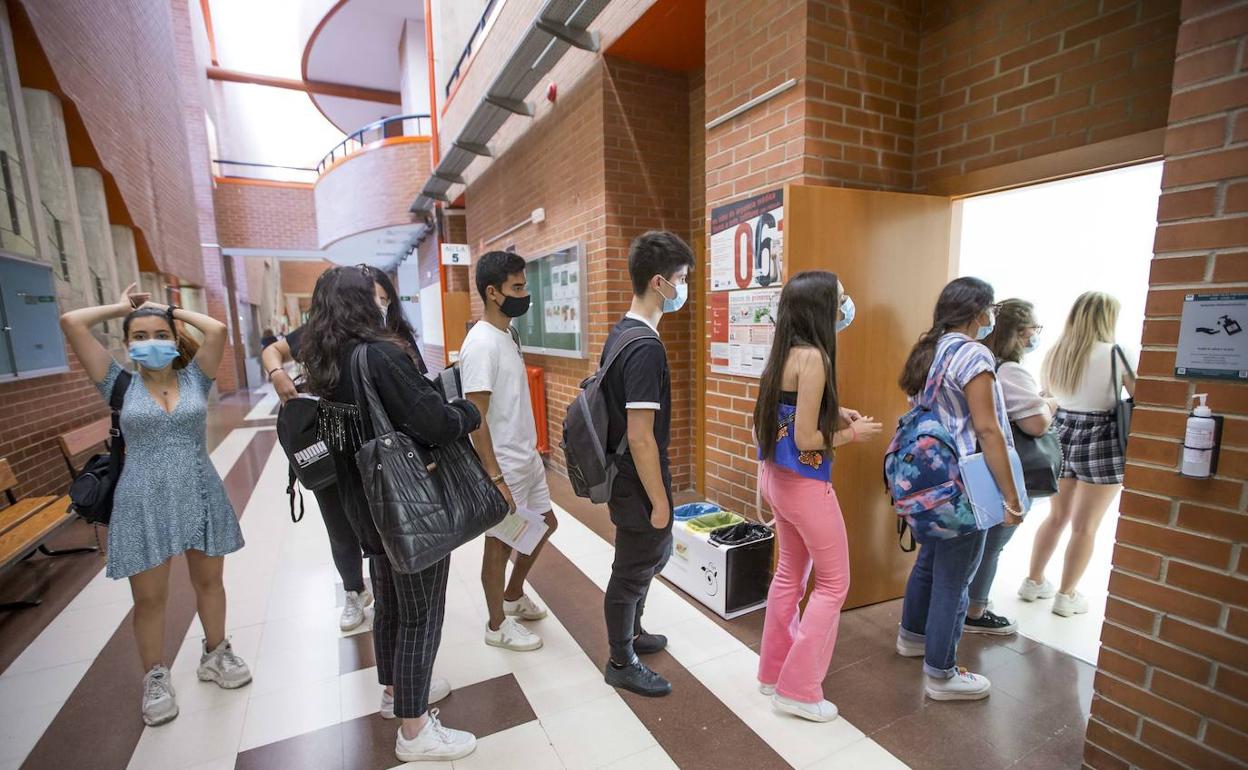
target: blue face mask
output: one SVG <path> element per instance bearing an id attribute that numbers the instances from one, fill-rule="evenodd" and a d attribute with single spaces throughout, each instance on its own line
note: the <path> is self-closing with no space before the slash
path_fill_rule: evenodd
<path id="1" fill-rule="evenodd" d="M 663 297 L 663 313 L 673 313 L 679 311 L 685 304 L 687 300 L 688 285 L 684 283 L 677 285 L 660 276 L 661 280 L 674 288 L 676 292 L 676 296 L 670 299 Z"/>
<path id="2" fill-rule="evenodd" d="M 169 366 L 178 356 L 178 350 L 175 342 L 171 340 L 145 340 L 131 343 L 129 347 L 129 357 L 145 369 L 154 370 L 160 370 Z"/>
<path id="3" fill-rule="evenodd" d="M 1033 334 L 1030 339 L 1024 347 L 1024 353 L 1030 353 L 1036 351 L 1039 346 L 1039 334 Z"/>
<path id="4" fill-rule="evenodd" d="M 840 333 L 851 324 L 855 316 L 855 306 L 852 297 L 845 296 L 841 305 L 841 312 L 844 317 L 836 321 L 835 326 L 835 332 Z"/>
<path id="5" fill-rule="evenodd" d="M 995 318 L 991 312 L 988 315 L 990 323 L 985 326 L 979 326 L 977 330 L 976 340 L 982 341 L 992 333 L 995 327 Z"/>

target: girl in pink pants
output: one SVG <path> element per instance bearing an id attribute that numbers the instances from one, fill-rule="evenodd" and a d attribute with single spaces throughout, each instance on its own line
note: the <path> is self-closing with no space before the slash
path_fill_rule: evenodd
<path id="1" fill-rule="evenodd" d="M 758 676 L 761 691 L 772 697 L 775 709 L 814 721 L 830 721 L 837 716 L 836 706 L 823 698 L 821 684 L 833 655 L 841 611 L 849 588 L 849 559 L 845 525 L 831 481 L 832 447 L 877 436 L 883 425 L 838 405 L 835 373 L 836 335 L 853 320 L 854 306 L 834 274 L 824 271 L 805 271 L 793 277 L 781 291 L 772 350 L 762 377 L 754 418 L 760 458 L 760 489 L 775 515 L 780 557 L 768 597 Z M 812 567 L 815 572 L 815 588 L 799 620 L 799 607 Z"/>

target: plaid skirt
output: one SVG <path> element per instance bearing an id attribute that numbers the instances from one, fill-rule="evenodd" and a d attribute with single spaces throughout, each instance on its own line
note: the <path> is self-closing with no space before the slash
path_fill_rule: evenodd
<path id="1" fill-rule="evenodd" d="M 1118 430 L 1114 413 L 1108 412 L 1074 412 L 1058 409 L 1053 422 L 1060 441 L 1063 457 L 1061 476 L 1095 484 L 1122 484 L 1125 460 L 1118 443 Z"/>

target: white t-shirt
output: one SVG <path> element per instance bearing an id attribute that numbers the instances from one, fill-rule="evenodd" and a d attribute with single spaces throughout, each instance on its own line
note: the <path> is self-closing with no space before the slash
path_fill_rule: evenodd
<path id="1" fill-rule="evenodd" d="M 1117 370 L 1118 374 L 1117 387 L 1111 384 L 1111 353 L 1114 343 L 1106 342 L 1098 342 L 1093 344 L 1088 356 L 1079 385 L 1074 392 L 1064 392 L 1055 387 L 1051 389 L 1061 409 L 1074 412 L 1108 412 L 1114 410 L 1116 403 L 1116 392 L 1121 387 L 1124 371 L 1121 360 L 1118 361 Z M 1124 347 L 1123 351 L 1134 372 L 1137 367 L 1138 353 Z"/>
<path id="2" fill-rule="evenodd" d="M 495 456 L 503 474 L 527 473 L 537 455 L 537 439 L 526 370 L 521 353 L 509 332 L 498 328 L 483 319 L 473 325 L 461 346 L 460 357 L 461 380 L 464 393 L 491 392 L 490 407 L 486 417 Z"/>
<path id="3" fill-rule="evenodd" d="M 997 379 L 1001 389 L 1007 414 L 1012 422 L 1049 412 L 1046 400 L 1040 396 L 1038 386 L 1032 374 L 1018 362 L 1003 362 L 997 371 Z"/>

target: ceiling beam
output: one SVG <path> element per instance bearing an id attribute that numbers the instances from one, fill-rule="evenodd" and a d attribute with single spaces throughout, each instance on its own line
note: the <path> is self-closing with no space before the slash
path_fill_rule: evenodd
<path id="1" fill-rule="evenodd" d="M 273 76 L 250 73 L 219 67 L 211 66 L 206 69 L 208 79 L 287 89 L 322 95 L 376 103 L 401 105 L 401 98 L 399 92 L 315 80 L 303 81 Z"/>

